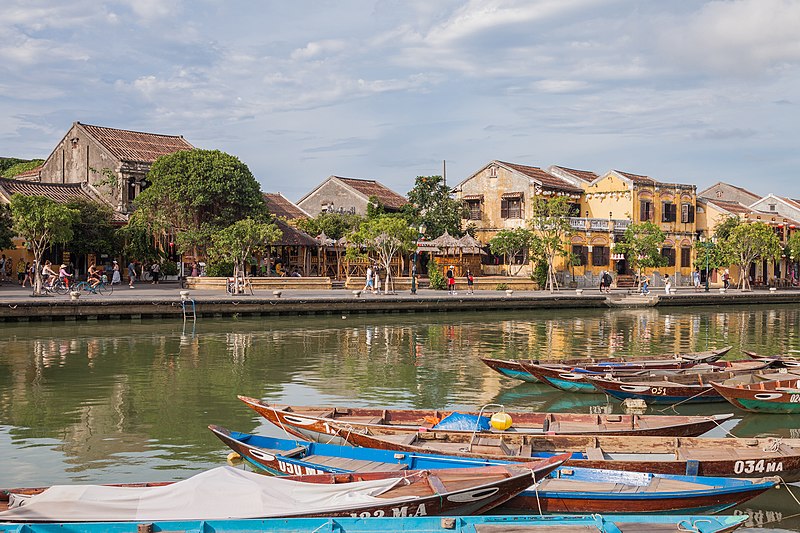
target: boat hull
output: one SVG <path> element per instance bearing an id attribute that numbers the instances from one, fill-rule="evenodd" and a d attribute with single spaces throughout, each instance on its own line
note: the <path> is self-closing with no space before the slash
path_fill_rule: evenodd
<path id="1" fill-rule="evenodd" d="M 552 473 L 535 489 L 529 488 L 503 505 L 502 509 L 526 512 L 569 513 L 673 513 L 718 512 L 746 501 L 773 487 L 778 480 L 773 478 L 753 481 L 724 478 L 701 478 L 682 476 L 661 476 L 638 472 L 631 473 L 607 470 L 593 470 L 566 466 Z M 453 468 L 485 466 L 509 461 L 464 458 L 431 454 L 396 454 L 390 451 L 339 446 L 327 444 L 305 443 L 307 450 L 303 457 L 282 457 L 278 448 L 291 452 L 296 442 L 228 431 L 211 425 L 212 432 L 254 468 L 280 475 L 337 472 L 349 468 L 392 468 L 403 464 L 415 468 Z M 544 469 L 534 473 L 537 480 L 542 480 Z"/>
<path id="2" fill-rule="evenodd" d="M 393 531 L 402 531 L 410 533 L 474 533 L 482 526 L 492 531 L 564 531 L 589 530 L 599 533 L 617 533 L 621 530 L 630 531 L 644 531 L 656 529 L 663 532 L 723 533 L 733 531 L 742 525 L 749 516 L 719 516 L 687 515 L 668 517 L 624 515 L 620 516 L 544 516 L 494 515 L 488 516 L 453 517 L 333 518 L 309 518 L 246 520 L 224 520 L 165 522 L 158 521 L 148 524 L 147 530 L 156 533 L 182 531 L 212 531 L 222 533 L 290 533 L 305 532 L 326 533 L 383 533 Z M 69 533 L 136 533 L 142 524 L 131 522 L 69 524 Z M 60 533 L 64 531 L 64 524 L 33 523 L 20 526 L 0 523 L 0 528 L 9 532 L 44 533 Z"/>
<path id="3" fill-rule="evenodd" d="M 718 383 L 712 383 L 713 389 L 726 400 L 735 406 L 751 412 L 776 414 L 800 414 L 800 378 L 784 380 L 764 382 L 754 385 L 736 387 L 728 386 Z"/>

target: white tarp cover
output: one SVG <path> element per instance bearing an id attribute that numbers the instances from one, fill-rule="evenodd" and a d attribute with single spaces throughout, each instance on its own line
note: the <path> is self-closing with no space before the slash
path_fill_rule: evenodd
<path id="1" fill-rule="evenodd" d="M 407 498 L 390 499 L 377 497 L 397 484 L 401 478 L 339 484 L 315 484 L 270 477 L 226 466 L 213 469 L 172 484 L 158 487 L 114 487 L 94 485 L 57 485 L 29 498 L 19 507 L 0 513 L 0 521 L 42 521 L 59 522 L 82 521 L 140 521 L 280 517 L 338 510 L 345 510 L 372 504 L 406 500 Z"/>

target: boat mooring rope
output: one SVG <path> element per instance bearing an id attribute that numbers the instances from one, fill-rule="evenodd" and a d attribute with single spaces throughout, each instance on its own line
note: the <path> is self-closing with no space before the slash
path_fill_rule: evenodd
<path id="1" fill-rule="evenodd" d="M 711 388 L 708 389 L 703 391 L 684 400 L 670 405 L 659 411 L 659 412 L 663 412 L 662 413 L 668 409 L 674 409 L 675 407 L 680 405 L 691 400 L 707 393 L 715 389 Z"/>

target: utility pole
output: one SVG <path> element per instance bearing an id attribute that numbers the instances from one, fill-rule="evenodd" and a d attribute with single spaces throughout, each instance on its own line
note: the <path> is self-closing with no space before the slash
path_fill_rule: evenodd
<path id="1" fill-rule="evenodd" d="M 446 160 L 443 160 L 443 174 L 442 172 L 443 182 L 444 186 L 446 187 Z"/>

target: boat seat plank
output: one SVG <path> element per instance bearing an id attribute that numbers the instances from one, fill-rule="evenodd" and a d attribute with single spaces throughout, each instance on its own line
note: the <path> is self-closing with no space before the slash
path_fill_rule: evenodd
<path id="1" fill-rule="evenodd" d="M 476 533 L 570 533 L 599 533 L 600 531 L 596 526 L 590 525 L 548 525 L 544 526 L 540 525 L 508 524 L 483 524 L 481 525 L 475 525 L 475 529 Z"/>
<path id="2" fill-rule="evenodd" d="M 316 455 L 312 455 L 305 458 L 306 462 L 334 468 L 337 468 L 359 472 L 374 471 L 398 471 L 406 469 L 406 465 L 354 459 Z"/>
<path id="3" fill-rule="evenodd" d="M 617 484 L 614 483 L 604 482 L 578 481 L 570 479 L 544 479 L 538 489 L 542 491 L 565 492 L 612 492 Z"/>
<path id="4" fill-rule="evenodd" d="M 377 416 L 360 416 L 340 415 L 336 417 L 337 422 L 349 422 L 361 424 L 383 424 L 384 422 L 383 417 Z"/>
<path id="5" fill-rule="evenodd" d="M 596 461 L 600 461 L 605 460 L 602 449 L 598 447 L 586 447 L 586 455 L 588 460 Z"/>
<path id="6" fill-rule="evenodd" d="M 290 458 L 295 457 L 303 453 L 308 449 L 304 446 L 299 446 L 289 450 L 278 452 L 281 456 Z"/>

